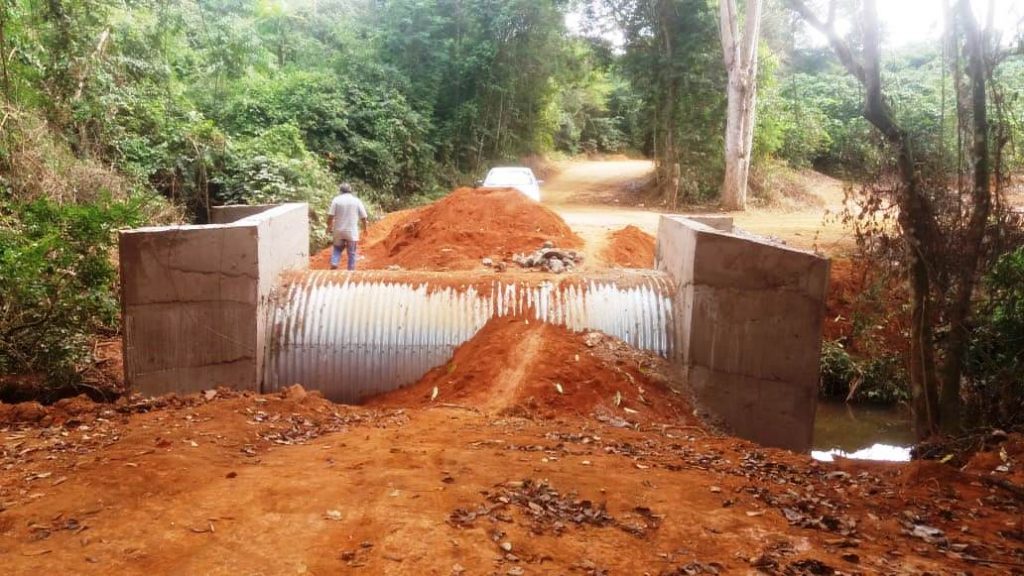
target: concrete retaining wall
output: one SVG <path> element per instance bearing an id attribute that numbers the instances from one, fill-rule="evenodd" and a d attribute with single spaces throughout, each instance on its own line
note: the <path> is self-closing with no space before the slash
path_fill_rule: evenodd
<path id="1" fill-rule="evenodd" d="M 767 445 L 805 451 L 811 446 L 819 371 L 822 326 L 829 265 L 827 259 L 744 235 L 729 234 L 687 218 L 663 216 L 658 231 L 657 268 L 670 274 L 678 285 L 676 306 L 677 360 L 684 368 L 689 383 L 703 407 L 719 419 L 737 435 Z"/>
<path id="2" fill-rule="evenodd" d="M 251 216 L 256 215 L 276 207 L 278 205 L 228 205 L 222 206 L 210 207 L 210 224 L 223 224 L 232 223 Z"/>
<path id="3" fill-rule="evenodd" d="M 265 343 L 265 324 L 272 290 L 281 271 L 308 265 L 308 207 L 304 204 L 286 204 L 226 224 L 199 226 L 150 227 L 120 233 L 120 253 L 126 382 L 134 390 L 151 396 L 170 392 L 185 393 L 221 386 L 254 390 L 260 380 Z"/>

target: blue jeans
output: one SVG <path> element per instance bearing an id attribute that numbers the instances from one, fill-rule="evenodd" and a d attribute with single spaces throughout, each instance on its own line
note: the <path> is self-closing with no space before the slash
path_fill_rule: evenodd
<path id="1" fill-rule="evenodd" d="M 356 266 L 357 250 L 357 242 L 350 240 L 340 240 L 339 243 L 333 245 L 333 249 L 330 264 L 332 270 L 337 269 L 341 258 L 342 251 L 347 250 L 347 270 L 355 270 Z"/>

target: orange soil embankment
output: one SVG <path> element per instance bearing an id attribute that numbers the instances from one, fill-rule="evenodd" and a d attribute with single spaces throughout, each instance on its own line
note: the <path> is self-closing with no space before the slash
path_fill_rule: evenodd
<path id="1" fill-rule="evenodd" d="M 619 340 L 597 332 L 575 333 L 562 327 L 516 318 L 494 318 L 473 338 L 458 348 L 449 362 L 430 371 L 417 384 L 370 399 L 369 404 L 379 406 L 424 406 L 433 403 L 457 403 L 502 412 L 524 413 L 549 418 L 570 414 L 617 417 L 628 422 L 657 421 L 681 422 L 691 417 L 692 408 L 682 393 L 672 388 L 671 371 L 667 361 L 654 354 L 639 351 Z"/>
<path id="2" fill-rule="evenodd" d="M 633 225 L 629 225 L 612 233 L 609 238 L 609 243 L 602 252 L 601 257 L 607 265 L 628 268 L 650 268 L 654 266 L 655 250 L 655 238 Z"/>
<path id="3" fill-rule="evenodd" d="M 829 285 L 826 303 L 826 313 L 823 330 L 824 340 L 843 340 L 849 351 L 867 354 L 886 353 L 905 353 L 908 348 L 906 317 L 901 307 L 906 302 L 903 290 L 897 280 L 884 277 L 868 268 L 868 264 L 861 261 L 841 258 L 831 260 Z"/>
<path id="4" fill-rule="evenodd" d="M 382 410 L 337 406 L 295 387 L 277 395 L 225 392 L 93 406 L 95 418 L 56 425 L 0 424 L 0 555 L 5 574 L 491 574 L 1010 574 L 1021 561 L 1021 502 L 1013 490 L 985 483 L 1010 477 L 997 468 L 1020 466 L 1020 439 L 1011 434 L 1002 458 L 999 445 L 971 461 L 972 474 L 934 461 L 904 465 L 849 461 L 814 463 L 808 457 L 672 426 L 620 427 L 615 420 L 569 415 L 553 420 L 479 414 L 447 404 L 430 409 Z"/>
<path id="5" fill-rule="evenodd" d="M 557 214 L 527 198 L 514 189 L 482 189 L 460 188 L 438 201 L 420 208 L 391 214 L 370 227 L 361 247 L 364 258 L 358 266 L 365 269 L 381 269 L 393 266 L 415 270 L 463 270 L 480 268 L 482 258 L 490 258 L 496 262 L 509 261 L 514 254 L 536 250 L 547 240 L 562 248 L 574 249 L 582 246 L 582 241 Z M 329 248 L 313 257 L 313 269 L 327 268 L 330 252 Z"/>

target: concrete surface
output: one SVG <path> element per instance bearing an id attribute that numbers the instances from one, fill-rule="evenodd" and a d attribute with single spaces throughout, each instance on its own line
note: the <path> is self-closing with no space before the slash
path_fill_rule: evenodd
<path id="1" fill-rule="evenodd" d="M 247 217 L 259 214 L 278 206 L 276 205 L 227 205 L 211 207 L 210 212 L 210 224 L 223 224 L 232 223 Z"/>
<path id="2" fill-rule="evenodd" d="M 152 227 L 122 232 L 119 238 L 126 382 L 134 390 L 150 396 L 171 392 L 186 393 L 222 386 L 238 389 L 256 389 L 261 374 L 265 337 L 263 329 L 272 288 L 283 269 L 306 267 L 308 260 L 308 207 L 304 204 L 286 204 L 227 224 L 196 226 Z"/>
<path id="3" fill-rule="evenodd" d="M 758 239 L 750 235 L 729 234 L 684 217 L 662 216 L 657 243 L 657 269 L 668 273 L 678 285 L 676 334 L 678 344 L 675 358 L 684 368 L 689 383 L 701 405 L 737 435 L 770 446 L 806 451 L 811 445 L 818 384 L 822 326 L 829 266 L 828 261 L 815 255 Z"/>

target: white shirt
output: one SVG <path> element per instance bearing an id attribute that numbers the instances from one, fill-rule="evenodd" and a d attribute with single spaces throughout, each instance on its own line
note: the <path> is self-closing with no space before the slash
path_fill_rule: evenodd
<path id="1" fill-rule="evenodd" d="M 359 224 L 360 220 L 368 218 L 368 214 L 363 203 L 351 193 L 345 193 L 335 197 L 332 201 L 328 214 L 334 217 L 333 228 L 333 237 L 335 244 L 341 240 L 358 241 L 360 236 L 360 229 Z"/>

